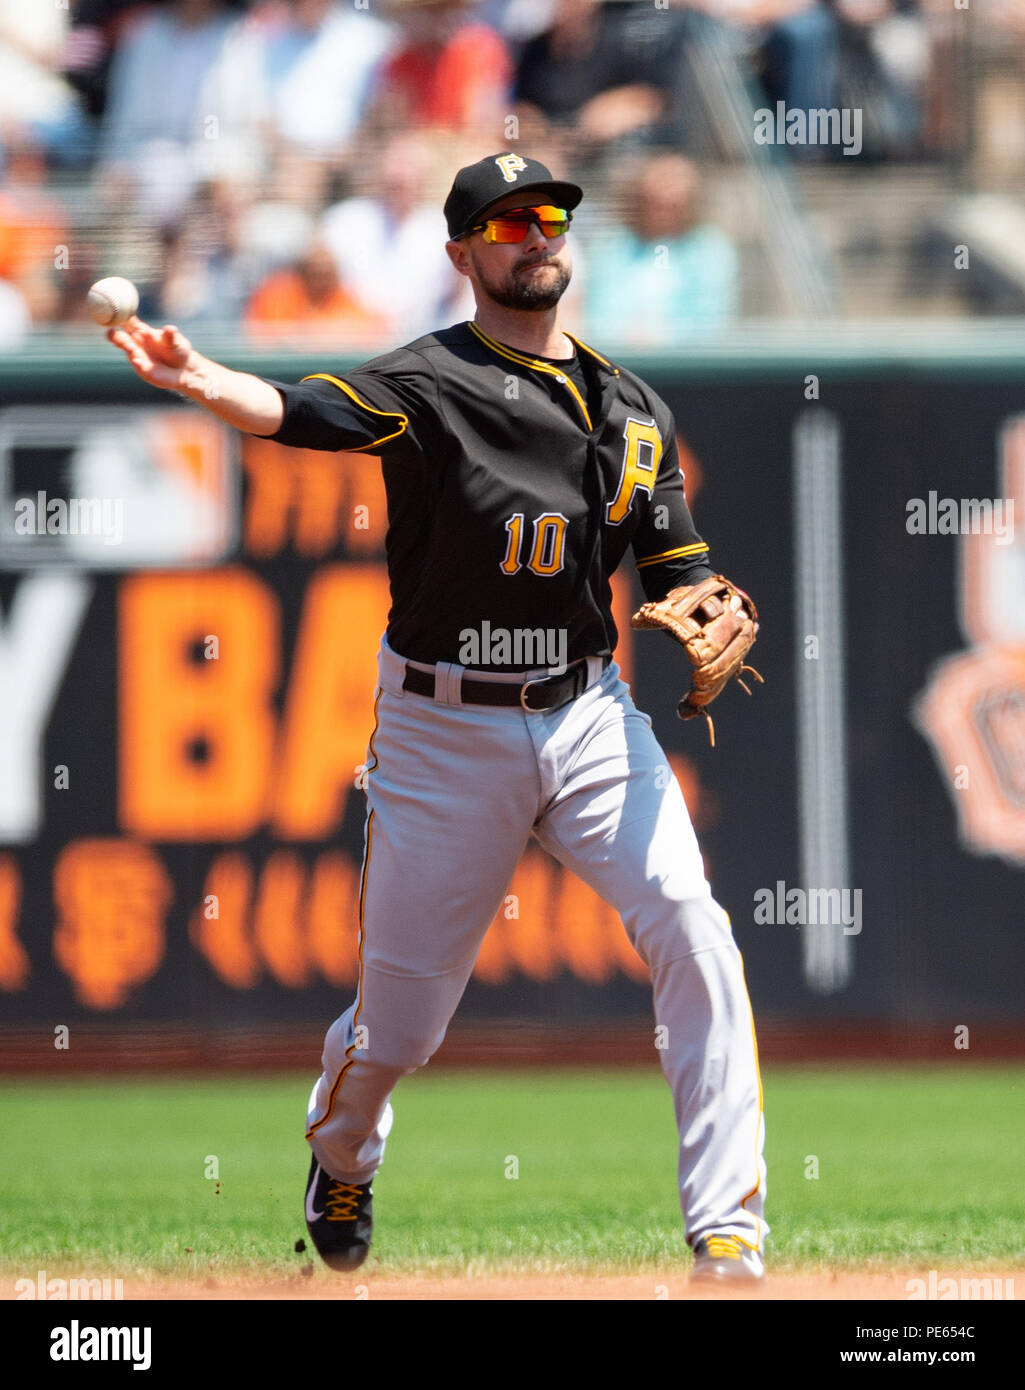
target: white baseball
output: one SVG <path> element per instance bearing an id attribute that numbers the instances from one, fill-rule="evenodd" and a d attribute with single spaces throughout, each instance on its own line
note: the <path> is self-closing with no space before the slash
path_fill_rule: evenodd
<path id="1" fill-rule="evenodd" d="M 88 303 L 91 316 L 96 323 L 104 327 L 114 327 L 122 325 L 137 312 L 139 305 L 139 295 L 135 286 L 129 280 L 119 277 L 108 277 L 93 284 L 88 293 Z"/>

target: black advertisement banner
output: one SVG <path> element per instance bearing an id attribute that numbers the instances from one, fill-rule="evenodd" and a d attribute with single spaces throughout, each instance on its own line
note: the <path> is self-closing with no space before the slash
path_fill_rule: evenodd
<path id="1" fill-rule="evenodd" d="M 376 651 L 388 609 L 383 482 L 375 459 L 291 450 L 238 435 L 198 409 L 141 388 L 117 368 L 36 372 L 8 363 L 0 379 L 0 1017 L 13 1026 L 80 1020 L 231 1025 L 326 1021 L 353 995 L 364 807 L 361 782 L 373 720 Z M 716 566 L 756 599 L 761 625 L 754 661 L 765 680 L 750 698 L 732 686 L 715 706 L 716 747 L 699 721 L 681 724 L 674 710 L 688 679 L 680 650 L 660 634 L 630 633 L 629 615 L 642 593 L 632 571 L 615 577 L 620 665 L 663 743 L 690 806 L 715 894 L 730 913 L 756 1010 L 799 1019 L 874 1019 L 953 1028 L 1025 1016 L 1025 382 L 1015 374 L 835 363 L 821 377 L 775 364 L 763 372 L 658 361 L 638 367 L 674 409 L 691 506 Z M 485 944 L 460 1015 L 599 1022 L 649 1011 L 647 976 L 612 910 L 536 848 L 525 854 Z M 316 367 L 279 361 L 250 368 L 288 380 Z"/>

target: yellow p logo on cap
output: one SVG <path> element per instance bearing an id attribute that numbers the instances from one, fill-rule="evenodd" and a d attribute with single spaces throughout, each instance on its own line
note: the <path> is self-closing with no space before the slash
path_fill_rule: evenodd
<path id="1" fill-rule="evenodd" d="M 516 154 L 508 154 L 497 157 L 495 161 L 502 172 L 505 182 L 515 182 L 517 173 L 526 169 L 527 165 L 523 158 Z"/>

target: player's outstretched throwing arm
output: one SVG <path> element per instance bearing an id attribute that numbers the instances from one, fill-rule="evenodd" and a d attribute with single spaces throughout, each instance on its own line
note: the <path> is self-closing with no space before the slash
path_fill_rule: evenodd
<path id="1" fill-rule="evenodd" d="M 433 379 L 414 355 L 397 352 L 379 360 L 389 381 L 380 378 L 372 365 L 347 374 L 346 382 L 327 373 L 318 373 L 297 384 L 281 383 L 230 369 L 200 354 L 173 324 L 156 329 L 134 317 L 122 327 L 108 330 L 108 340 L 124 352 L 134 370 L 148 384 L 183 395 L 243 432 L 272 439 L 288 446 L 333 451 L 372 451 L 376 454 L 416 446 L 418 430 L 411 417 L 421 409 L 420 395 L 426 382 L 433 391 Z M 412 368 L 403 375 L 406 356 Z"/>
<path id="2" fill-rule="evenodd" d="M 273 435 L 282 425 L 284 409 L 281 393 L 268 382 L 254 375 L 234 371 L 203 356 L 176 327 L 169 325 L 156 329 L 135 317 L 122 327 L 108 330 L 107 339 L 124 352 L 136 373 L 150 385 L 185 395 L 237 429 L 257 435 Z"/>

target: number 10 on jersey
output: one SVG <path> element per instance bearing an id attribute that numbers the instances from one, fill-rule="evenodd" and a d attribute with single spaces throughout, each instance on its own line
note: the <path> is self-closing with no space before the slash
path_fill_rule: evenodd
<path id="1" fill-rule="evenodd" d="M 545 513 L 532 520 L 533 532 L 530 544 L 530 554 L 525 566 L 539 576 L 549 576 L 560 572 L 564 567 L 566 531 L 569 519 L 560 513 Z M 500 567 L 505 574 L 513 575 L 523 567 L 522 553 L 524 542 L 524 514 L 516 513 L 506 521 L 505 528 L 509 537 L 505 555 Z"/>

